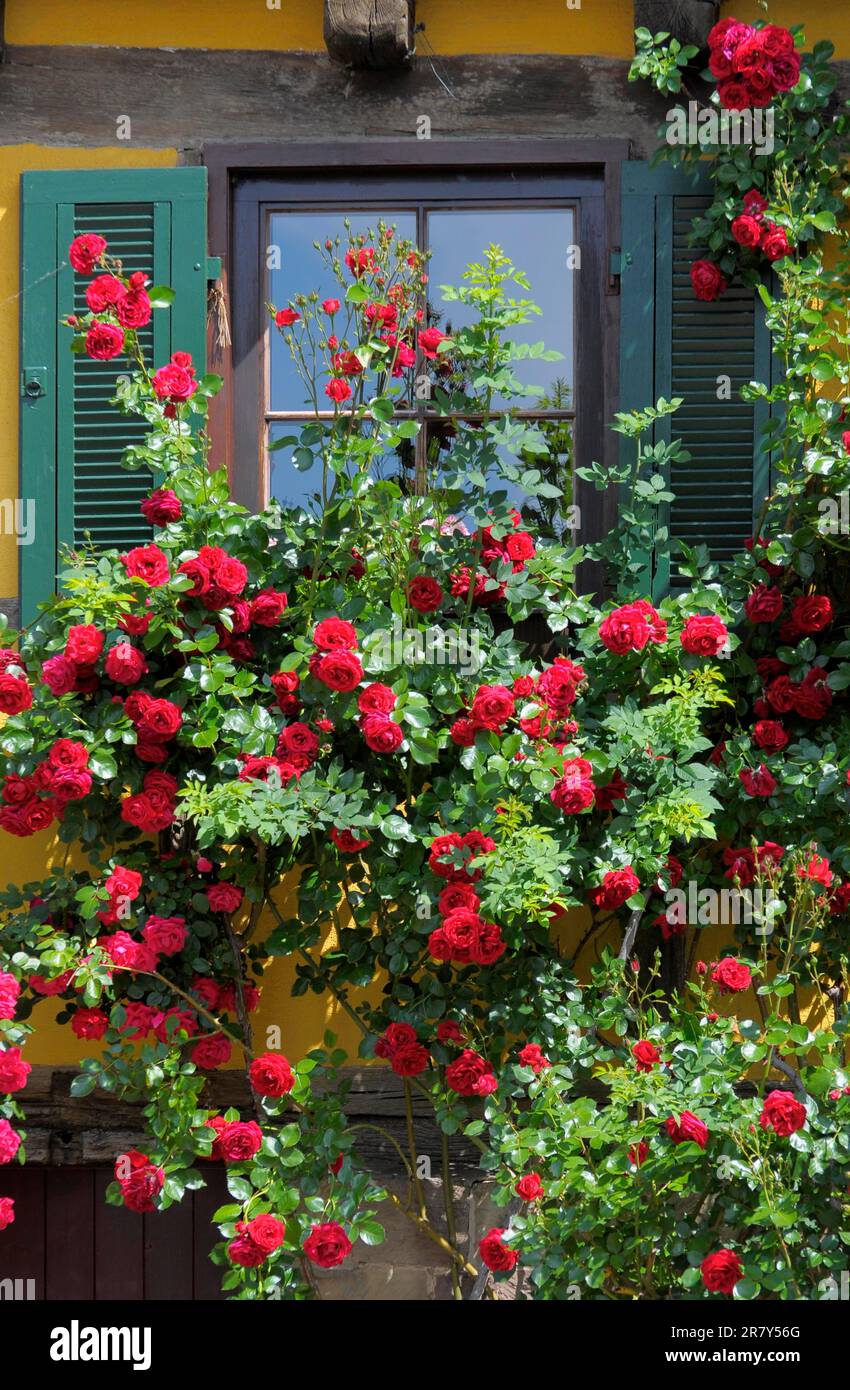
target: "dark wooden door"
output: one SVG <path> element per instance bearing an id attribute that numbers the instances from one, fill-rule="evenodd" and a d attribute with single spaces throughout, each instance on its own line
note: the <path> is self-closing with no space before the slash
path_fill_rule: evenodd
<path id="1" fill-rule="evenodd" d="M 185 1197 L 182 1203 L 162 1213 L 139 1214 L 105 1204 L 104 1193 L 113 1173 L 107 1166 L 57 1167 L 9 1165 L 0 1169 L 0 1193 L 15 1200 L 15 1222 L 0 1234 L 0 1298 L 6 1296 L 6 1280 L 24 1281 L 16 1289 L 28 1289 L 37 1300 L 219 1300 L 221 1272 L 207 1257 L 219 1234 L 209 1218 L 227 1198 L 223 1173 L 213 1168 L 207 1176 L 208 1186 Z"/>

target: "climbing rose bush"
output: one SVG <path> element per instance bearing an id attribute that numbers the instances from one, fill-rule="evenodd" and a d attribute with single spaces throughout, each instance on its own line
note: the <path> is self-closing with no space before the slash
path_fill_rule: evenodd
<path id="1" fill-rule="evenodd" d="M 69 553 L 58 592 L 27 632 L 6 635 L 0 658 L 1 829 L 21 838 L 49 829 L 60 843 L 39 881 L 5 891 L 0 959 L 0 1164 L 25 1158 L 26 1041 L 48 997 L 78 1038 L 97 1041 L 73 1087 L 143 1102 L 146 1143 L 117 1157 L 108 1199 L 141 1213 L 168 1208 L 223 1164 L 230 1200 L 215 1215 L 224 1288 L 237 1298 L 303 1298 L 321 1290 L 318 1274 L 383 1238 L 379 1204 L 393 1201 L 449 1259 L 457 1294 L 520 1274 L 534 1298 L 812 1298 L 844 1260 L 850 1102 L 845 1050 L 850 851 L 846 547 L 823 522 L 823 503 L 850 484 L 845 402 L 846 270 L 825 267 L 816 208 L 835 201 L 826 154 L 807 171 L 784 157 L 757 172 L 768 213 L 790 234 L 766 311 L 785 370 L 779 385 L 748 388 L 775 411 L 768 442 L 777 482 L 753 531 L 727 565 L 671 540 L 664 524 L 678 400 L 617 416 L 625 462 L 578 469 L 587 486 L 620 490 L 620 523 L 606 539 L 578 549 L 543 538 L 523 514 L 558 499 L 545 435 L 514 407 L 534 400 L 514 366 L 553 355 L 511 338 L 536 312 L 525 277 L 493 246 L 443 295 L 461 327 L 428 308 L 426 259 L 383 224 L 318 248 L 340 289 L 325 300 L 307 289 L 269 313 L 291 352 L 315 414 L 298 435 L 275 441 L 314 489 L 305 505 L 246 513 L 207 461 L 206 410 L 220 383 L 177 348 L 168 362 L 144 363 L 136 331 L 173 299 L 112 259 L 103 237 L 76 238 L 68 259 L 86 282 L 87 314 L 69 316 L 70 347 L 100 360 L 122 357 L 117 403 L 150 427 L 124 460 L 156 483 L 140 509 L 151 536 L 121 553 Z M 331 1033 L 306 1057 L 291 1056 L 284 1025 L 260 1036 L 256 1013 L 276 957 L 294 964 L 294 994 L 327 994 L 360 1031 L 361 1055 L 398 1076 L 409 1115 L 406 1195 L 384 1192 L 358 1158 L 358 1126 L 345 1118 L 347 1056 Z M 478 1152 L 504 1215 L 471 1252 L 458 1247 L 446 1140 L 459 1131 Z M 442 1136 L 444 1222 L 427 1215 L 416 1152 L 412 1096 L 429 1101 Z M 398 412 L 425 381 L 443 448 L 412 468 L 417 423 Z M 245 1104 L 221 1112 L 213 1073 L 229 1063 L 245 1067 Z M 653 593 L 645 559 L 654 549 L 669 560 L 676 584 Z M 604 595 L 580 593 L 575 570 L 587 558 L 605 571 Z M 700 934 L 713 922 L 723 944 L 707 955 Z M 12 1203 L 0 1195 L 0 1227 L 14 1219 Z"/>

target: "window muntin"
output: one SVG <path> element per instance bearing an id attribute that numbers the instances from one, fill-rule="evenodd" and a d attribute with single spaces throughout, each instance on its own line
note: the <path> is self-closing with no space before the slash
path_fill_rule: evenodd
<path id="1" fill-rule="evenodd" d="M 266 274 L 264 301 L 283 307 L 297 294 L 317 290 L 320 297 L 340 297 L 340 288 L 318 254 L 314 243 L 339 236 L 345 245 L 347 220 L 355 234 L 381 220 L 396 227 L 398 235 L 431 252 L 426 319 L 449 331 L 470 321 L 469 309 L 456 301 L 445 302 L 439 286 L 460 283 L 469 260 L 482 257 L 485 246 L 495 241 L 532 282 L 527 297 L 538 302 L 543 312 L 512 332 L 515 341 L 529 344 L 542 341 L 563 354 L 560 361 L 523 360 L 514 367 L 519 382 L 542 388 L 542 396 L 523 400 L 522 413 L 539 422 L 545 433 L 560 446 L 549 466 L 572 493 L 572 424 L 575 414 L 575 303 L 572 260 L 577 240 L 577 206 L 441 206 L 434 199 L 412 206 L 382 206 L 294 208 L 264 207 Z M 267 495 L 287 505 L 307 504 L 316 489 L 311 470 L 300 472 L 293 465 L 293 446 L 268 452 L 267 444 L 296 432 L 315 409 L 283 339 L 267 321 L 264 325 L 263 405 Z M 416 441 L 404 446 L 403 456 L 383 461 L 382 475 L 401 477 L 411 486 L 432 471 L 450 444 L 450 430 L 427 397 L 413 391 L 413 381 L 428 364 L 420 363 L 409 374 L 397 415 L 418 418 L 422 426 Z M 508 488 L 517 506 L 525 501 L 520 489 Z M 333 413 L 319 396 L 319 413 L 331 418 Z"/>

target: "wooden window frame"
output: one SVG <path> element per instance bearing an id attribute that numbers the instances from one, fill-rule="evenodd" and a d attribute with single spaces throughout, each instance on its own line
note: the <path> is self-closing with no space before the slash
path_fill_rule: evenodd
<path id="1" fill-rule="evenodd" d="M 584 184 L 588 239 L 583 247 L 578 312 L 581 336 L 577 356 L 576 394 L 580 401 L 574 452 L 579 463 L 616 459 L 616 439 L 606 427 L 617 405 L 619 344 L 618 282 L 613 265 L 620 242 L 620 165 L 629 156 L 628 140 L 487 139 L 403 140 L 311 141 L 240 146 L 208 144 L 202 153 L 209 175 L 210 253 L 221 258 L 223 288 L 230 311 L 232 344 L 222 348 L 210 336 L 210 367 L 224 375 L 225 389 L 210 410 L 211 464 L 227 468 L 234 497 L 252 510 L 262 505 L 259 449 L 261 406 L 258 352 L 244 337 L 248 321 L 243 314 L 243 303 L 258 303 L 260 264 L 256 257 L 253 266 L 234 267 L 239 208 L 252 205 L 234 194 L 249 183 L 266 191 L 295 177 L 334 182 L 334 197 L 347 181 L 356 188 L 358 179 L 385 174 L 389 185 L 406 173 L 479 171 L 526 181 L 538 171 L 550 180 L 557 174 Z M 586 543 L 608 534 L 616 514 L 617 498 L 598 492 L 577 481 L 576 496 L 582 523 L 577 540 Z M 594 587 L 598 576 L 585 566 L 582 588 Z"/>

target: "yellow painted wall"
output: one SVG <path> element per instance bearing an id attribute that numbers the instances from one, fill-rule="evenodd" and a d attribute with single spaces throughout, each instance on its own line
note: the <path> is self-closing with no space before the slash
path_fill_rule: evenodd
<path id="1" fill-rule="evenodd" d="M 272 8 L 263 0 L 184 0 L 178 5 L 166 0 L 39 0 L 6 0 L 6 41 L 16 44 L 91 44 L 133 46 L 161 46 L 256 50 L 322 50 L 322 0 L 280 0 L 280 8 Z M 498 52 L 600 54 L 624 57 L 631 56 L 633 0 L 580 0 L 580 9 L 570 9 L 566 0 L 417 0 L 416 21 L 426 24 L 424 50 L 444 54 Z"/>
<path id="2" fill-rule="evenodd" d="M 6 0 L 6 39 L 13 44 L 60 44 L 304 50 L 322 49 L 322 0 L 283 0 L 278 10 L 259 0 L 185 0 L 179 6 L 168 0 Z M 632 0 L 581 0 L 581 9 L 569 9 L 566 0 L 418 0 L 417 17 L 426 24 L 427 45 L 438 54 L 495 52 L 596 54 L 626 58 L 632 54 Z M 18 469 L 19 177 L 22 170 L 173 165 L 178 161 L 175 149 L 74 148 L 0 145 L 0 339 L 5 367 L 0 376 L 0 496 L 16 496 Z M 258 1041 L 268 1023 L 281 1027 L 284 1050 L 295 1059 L 320 1040 L 324 1027 L 332 1027 L 353 1057 L 359 1041 L 356 1030 L 340 1013 L 312 995 L 293 1000 L 288 996 L 292 973 L 286 962 L 276 961 L 267 982 L 255 1022 Z M 840 57 L 850 55 L 850 6 L 846 0 L 820 0 L 814 14 L 797 0 L 774 0 L 769 15 L 777 23 L 808 22 L 810 39 L 830 36 Z M 33 1063 L 72 1063 L 97 1045 L 83 1043 L 51 1021 L 57 1009 L 51 1000 L 38 1006 L 38 1029 L 27 1051 Z M 0 882 L 35 880 L 42 876 L 52 856 L 50 833 L 25 841 L 4 839 L 0 847 Z M 0 537 L 0 595 L 16 595 L 18 550 L 13 537 Z M 729 940 L 728 932 L 707 928 L 701 954 L 710 961 Z M 762 14 L 753 0 L 724 4 L 723 13 L 750 20 Z M 581 924 L 565 927 L 565 951 L 575 944 Z M 736 1011 L 753 1014 L 756 1004 L 748 997 L 736 1003 Z"/>
<path id="3" fill-rule="evenodd" d="M 12 44 L 53 44 L 260 50 L 322 50 L 322 0 L 277 0 L 241 0 L 184 0 L 178 5 L 165 0 L 6 0 L 6 39 Z M 424 40 L 419 40 L 422 54 L 499 53 L 563 53 L 631 57 L 633 0 L 417 0 L 417 21 L 425 24 Z M 768 18 L 778 24 L 806 23 L 811 40 L 828 36 L 835 42 L 838 57 L 850 56 L 850 6 L 846 0 L 818 0 L 814 6 L 797 0 L 771 0 Z M 724 0 L 721 14 L 749 21 L 765 15 L 756 0 Z"/>

